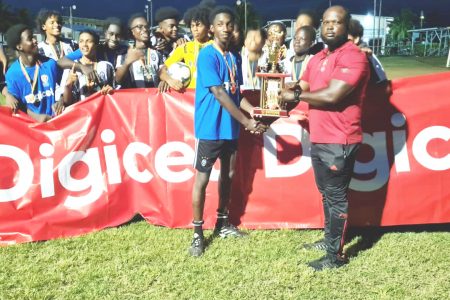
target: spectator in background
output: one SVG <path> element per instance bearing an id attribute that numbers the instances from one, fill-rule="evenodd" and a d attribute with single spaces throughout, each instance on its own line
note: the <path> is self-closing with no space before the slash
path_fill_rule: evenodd
<path id="1" fill-rule="evenodd" d="M 387 77 L 383 67 L 381 63 L 368 47 L 368 45 L 364 42 L 362 40 L 364 29 L 360 22 L 354 18 L 350 20 L 348 37 L 354 44 L 358 46 L 366 53 L 368 58 L 371 71 L 370 82 L 378 84 L 387 82 Z"/>
<path id="2" fill-rule="evenodd" d="M 83 100 L 87 97 L 99 91 L 103 94 L 112 93 L 114 86 L 114 68 L 112 64 L 105 60 L 98 59 L 97 52 L 99 44 L 99 36 L 94 32 L 90 30 L 82 30 L 79 36 L 79 44 L 82 55 L 81 59 L 77 62 L 90 69 L 98 75 L 98 81 L 93 81 L 81 72 L 75 72 L 75 62 L 71 70 L 67 69 L 65 70 L 61 81 L 61 85 L 64 90 L 64 95 L 63 97 L 65 106 L 75 103 L 79 100 Z"/>
<path id="3" fill-rule="evenodd" d="M 134 45 L 129 48 L 126 55 L 121 58 L 119 64 L 121 66 L 116 69 L 116 82 L 126 88 L 133 88 L 156 87 L 160 84 L 159 75 L 159 71 L 163 64 L 162 56 L 157 50 L 150 48 L 150 32 L 146 18 L 141 14 L 135 14 L 130 17 L 128 24 L 132 37 Z"/>
<path id="4" fill-rule="evenodd" d="M 232 34 L 232 38 L 230 46 L 231 46 L 230 51 L 239 54 L 241 53 L 241 50 L 244 45 L 244 35 L 239 24 L 236 22 L 234 26 L 234 29 Z"/>
<path id="5" fill-rule="evenodd" d="M 191 72 L 191 79 L 188 88 L 195 88 L 197 75 L 197 66 L 196 66 L 198 54 L 201 49 L 212 42 L 209 38 L 209 27 L 210 29 L 209 16 L 210 11 L 207 7 L 199 6 L 188 9 L 184 16 L 184 20 L 185 24 L 189 24 L 194 39 L 179 47 L 177 47 L 164 63 L 165 65 L 161 68 L 160 75 L 161 80 L 167 82 L 168 86 L 173 89 L 179 91 L 183 89 L 183 85 L 180 81 L 170 77 L 167 71 L 168 67 L 177 62 L 183 62 L 187 64 Z M 160 91 L 164 92 L 168 89 L 165 88 Z M 167 87 L 165 84 L 160 86 Z"/>
<path id="6" fill-rule="evenodd" d="M 57 61 L 61 58 L 79 48 L 78 46 L 74 41 L 61 37 L 61 29 L 63 24 L 61 15 L 56 11 L 52 11 L 43 9 L 40 10 L 36 19 L 36 23 L 38 28 L 41 32 L 43 37 L 43 41 L 39 42 L 38 46 L 40 54 L 51 58 Z"/>
<path id="7" fill-rule="evenodd" d="M 259 66 L 264 64 L 261 58 L 263 53 L 262 49 L 265 44 L 267 37 L 267 32 L 263 29 L 250 29 L 247 33 L 244 44 L 241 51 L 242 65 L 242 71 L 243 83 L 241 87 L 244 90 L 251 90 L 260 89 L 261 83 L 260 78 L 255 74 L 261 70 Z"/>
<path id="8" fill-rule="evenodd" d="M 283 67 L 281 63 L 286 57 L 287 53 L 287 49 L 285 45 L 285 41 L 287 32 L 286 27 L 283 23 L 279 22 L 273 22 L 268 26 L 267 31 L 267 39 L 265 44 L 262 50 L 263 54 L 260 60 L 261 65 L 260 66 L 261 68 L 266 69 L 271 66 L 268 66 L 269 60 L 269 55 L 270 47 L 273 47 L 273 45 L 278 45 L 279 49 L 279 55 L 278 60 L 280 63 L 281 73 L 283 71 Z"/>
<path id="9" fill-rule="evenodd" d="M 127 52 L 128 46 L 122 43 L 125 35 L 123 23 L 117 18 L 110 17 L 105 20 L 104 32 L 105 38 L 104 43 L 98 45 L 96 51 L 98 60 L 107 61 L 111 63 L 115 69 L 120 65 L 121 60 Z M 74 68 L 74 71 L 80 72 L 89 78 L 91 81 L 99 83 L 98 74 L 93 69 L 79 62 L 83 55 L 81 49 L 79 49 L 58 60 L 58 65 L 64 69 L 70 69 Z"/>
<path id="10" fill-rule="evenodd" d="M 299 81 L 305 70 L 308 62 L 312 55 L 308 54 L 309 50 L 315 42 L 316 34 L 315 29 L 311 26 L 308 25 L 298 28 L 295 34 L 293 41 L 294 56 L 290 57 L 286 57 L 285 62 L 284 60 L 285 73 L 291 74 L 291 77 L 286 78 L 286 82 L 295 82 Z"/>
<path id="11" fill-rule="evenodd" d="M 159 27 L 151 39 L 151 44 L 160 52 L 162 56 L 163 62 L 169 57 L 172 52 L 177 46 L 185 43 L 187 41 L 183 38 L 180 38 L 178 34 L 178 27 L 180 18 L 180 14 L 178 10 L 172 7 L 162 7 L 156 11 L 155 16 L 155 20 Z"/>
<path id="12" fill-rule="evenodd" d="M 317 19 L 316 15 L 313 11 L 307 10 L 301 10 L 298 14 L 296 19 L 295 26 L 295 33 L 300 27 L 307 26 L 312 26 L 313 28 L 317 28 L 318 24 L 317 23 Z M 294 44 L 294 38 L 292 38 L 289 44 L 289 46 L 286 57 L 289 58 L 295 55 L 294 47 L 293 42 Z M 311 48 L 309 54 L 314 54 L 318 52 L 323 49 L 323 43 L 317 43 L 315 47 Z"/>
<path id="13" fill-rule="evenodd" d="M 34 36 L 31 28 L 23 24 L 17 24 L 8 29 L 5 37 L 10 48 L 16 50 L 20 57 L 10 67 L 6 74 L 6 79 L 8 91 L 11 96 L 15 98 L 12 105 L 13 109 L 21 109 L 38 122 L 44 122 L 50 119 L 54 115 L 60 114 L 64 108 L 63 103 L 59 99 L 60 92 L 57 84 L 58 72 L 58 67 L 55 60 L 44 56 L 40 55 L 38 51 L 38 44 Z"/>
<path id="14" fill-rule="evenodd" d="M 5 54 L 3 47 L 3 45 L 0 45 L 0 87 L 0 92 L 4 93 L 3 92 L 3 88 L 4 89 L 6 85 L 5 82 L 5 76 L 8 65 L 8 60 Z"/>

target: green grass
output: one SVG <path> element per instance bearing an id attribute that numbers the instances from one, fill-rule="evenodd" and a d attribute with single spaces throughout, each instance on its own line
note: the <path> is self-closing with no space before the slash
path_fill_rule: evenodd
<path id="1" fill-rule="evenodd" d="M 187 251 L 192 235 L 191 230 L 178 230 L 151 226 L 143 220 L 126 225 L 75 238 L 0 247 L 0 299 L 253 299 L 450 299 L 450 280 L 448 274 L 450 267 L 450 225 L 413 227 L 392 229 L 362 230 L 353 233 L 345 249 L 351 258 L 350 264 L 341 269 L 314 273 L 304 263 L 322 256 L 320 252 L 301 250 L 300 243 L 316 241 L 323 233 L 317 230 L 305 230 L 251 231 L 247 239 L 212 240 L 204 256 L 198 259 L 188 257 Z M 394 78 L 444 71 L 445 59 L 430 59 L 419 63 L 415 57 L 389 57 L 382 60 L 389 77 Z"/>
<path id="2" fill-rule="evenodd" d="M 450 68 L 446 68 L 446 57 L 422 57 L 407 56 L 403 57 L 379 57 L 387 74 L 389 79 L 394 79 L 404 77 L 409 77 L 428 74 L 442 72 L 450 71 Z"/>
<path id="3" fill-rule="evenodd" d="M 321 230 L 307 230 L 249 231 L 249 237 L 244 239 L 213 239 L 202 258 L 191 258 L 187 254 L 192 232 L 188 230 L 177 230 L 151 226 L 143 220 L 117 228 L 110 229 L 76 238 L 18 245 L 0 248 L 0 299 L 449 299 L 450 281 L 448 275 L 450 268 L 449 250 L 450 240 L 449 226 L 440 226 L 438 231 L 422 232 L 395 231 L 381 232 L 357 232 L 347 246 L 347 250 L 351 256 L 350 264 L 338 270 L 313 272 L 304 263 L 321 256 L 320 252 L 301 250 L 300 243 L 313 241 L 321 237 Z M 372 246 L 374 238 L 380 239 Z M 368 238 L 369 242 L 365 243 L 362 238 Z"/>

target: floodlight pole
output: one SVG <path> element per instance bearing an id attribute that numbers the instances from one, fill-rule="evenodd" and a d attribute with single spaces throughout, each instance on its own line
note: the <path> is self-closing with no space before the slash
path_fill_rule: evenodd
<path id="1" fill-rule="evenodd" d="M 376 0 L 374 0 L 373 19 L 373 23 L 372 42 L 372 52 L 375 53 L 375 46 L 376 38 L 375 40 L 376 30 Z"/>
<path id="2" fill-rule="evenodd" d="M 247 0 L 244 0 L 244 33 L 248 32 L 247 31 Z M 237 0 L 236 3 L 239 7 L 242 3 L 242 1 L 241 0 Z"/>
<path id="3" fill-rule="evenodd" d="M 60 8 L 65 9 L 69 8 L 69 20 L 71 31 L 72 39 L 74 38 L 73 27 L 73 15 L 72 10 L 76 10 L 76 5 L 70 5 L 67 7 L 68 6 L 63 6 Z"/>
<path id="4" fill-rule="evenodd" d="M 423 21 L 425 17 L 424 18 L 424 14 L 423 10 L 421 10 L 420 15 L 420 27 L 422 30 L 423 26 Z"/>
<path id="5" fill-rule="evenodd" d="M 148 4 L 149 2 L 150 14 L 150 28 L 153 28 L 153 1 L 151 0 L 147 0 Z M 147 8 L 147 21 L 149 21 L 148 13 L 149 13 Z M 148 7 L 147 4 L 146 6 Z"/>
<path id="6" fill-rule="evenodd" d="M 379 55 L 381 51 L 381 47 L 382 41 L 383 39 L 380 40 L 381 32 L 381 14 L 382 4 L 382 0 L 380 0 L 379 6 L 378 21 L 378 28 L 377 45 L 378 45 L 377 54 Z"/>

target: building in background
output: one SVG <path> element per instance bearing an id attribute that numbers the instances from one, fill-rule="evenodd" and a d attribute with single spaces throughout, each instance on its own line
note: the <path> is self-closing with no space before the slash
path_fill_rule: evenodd
<path id="1" fill-rule="evenodd" d="M 63 20 L 64 24 L 62 30 L 62 35 L 67 38 L 71 39 L 78 40 L 79 34 L 83 29 L 89 29 L 93 30 L 98 33 L 101 38 L 103 38 L 103 26 L 105 25 L 105 21 L 100 19 L 85 18 L 79 17 L 72 17 L 72 26 L 71 28 L 70 17 L 68 16 L 63 16 Z M 72 34 L 72 27 L 73 29 L 73 37 Z"/>
<path id="2" fill-rule="evenodd" d="M 371 14 L 364 15 L 352 14 L 352 18 L 357 20 L 361 23 L 364 28 L 364 32 L 362 40 L 369 45 L 370 48 L 373 48 L 374 52 L 378 54 L 384 54 L 384 49 L 386 48 L 386 44 L 387 36 L 389 32 L 389 26 L 394 19 L 393 17 L 385 16 L 375 16 L 375 17 Z"/>

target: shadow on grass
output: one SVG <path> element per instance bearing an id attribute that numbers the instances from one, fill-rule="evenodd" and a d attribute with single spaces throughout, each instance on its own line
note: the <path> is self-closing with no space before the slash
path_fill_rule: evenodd
<path id="1" fill-rule="evenodd" d="M 205 251 L 208 247 L 209 249 L 209 246 L 213 244 L 214 240 L 216 240 L 218 237 L 218 235 L 213 232 L 209 235 L 209 236 L 205 238 L 204 243 L 205 241 Z"/>
<path id="2" fill-rule="evenodd" d="M 117 226 L 116 227 L 118 228 L 126 226 L 143 221 L 146 221 L 144 217 L 141 216 L 143 215 L 137 214 L 136 214 L 128 221 L 124 223 Z"/>
<path id="3" fill-rule="evenodd" d="M 384 227 L 357 227 L 349 229 L 347 234 L 346 239 L 348 243 L 355 239 L 357 239 L 356 243 L 351 245 L 347 248 L 345 252 L 347 257 L 357 257 L 360 252 L 367 250 L 371 248 L 381 239 L 384 234 L 389 233 L 396 233 L 411 232 L 415 233 L 430 232 L 450 232 L 450 223 L 443 224 L 437 224 L 415 225 L 400 226 Z"/>

